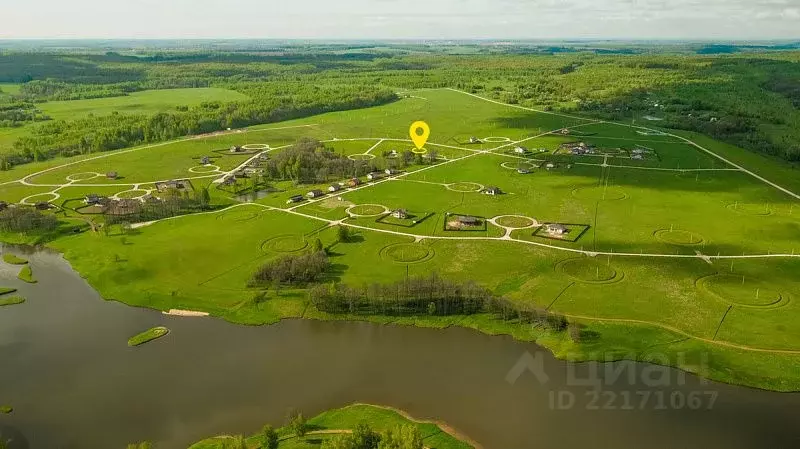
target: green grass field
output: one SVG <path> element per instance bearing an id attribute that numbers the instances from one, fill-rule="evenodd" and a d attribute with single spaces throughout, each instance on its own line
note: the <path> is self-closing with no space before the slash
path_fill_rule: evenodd
<path id="1" fill-rule="evenodd" d="M 231 90 L 219 88 L 185 88 L 175 89 L 150 90 L 132 93 L 126 96 L 82 100 L 60 101 L 52 101 L 40 104 L 39 107 L 42 111 L 53 119 L 73 119 L 90 114 L 99 115 L 107 115 L 114 112 L 130 114 L 145 114 L 163 112 L 174 110 L 176 106 L 194 106 L 206 102 L 224 102 L 246 100 L 247 96 Z"/>
<path id="2" fill-rule="evenodd" d="M 800 289 L 800 211 L 797 198 L 677 137 L 639 134 L 634 128 L 512 108 L 444 89 L 418 92 L 425 100 L 411 98 L 369 109 L 330 113 L 288 122 L 254 127 L 241 132 L 106 153 L 99 158 L 79 158 L 20 166 L 0 174 L 0 201 L 17 202 L 28 196 L 58 190 L 58 205 L 90 193 L 111 195 L 171 178 L 192 177 L 194 185 L 207 185 L 218 175 L 191 174 L 199 157 L 231 145 L 266 144 L 276 151 L 302 137 L 318 138 L 343 155 L 376 154 L 407 146 L 408 124 L 423 117 L 432 127 L 429 147 L 447 158 L 434 165 L 411 165 L 401 175 L 298 204 L 285 204 L 290 196 L 325 187 L 276 182 L 276 191 L 250 204 L 238 204 L 228 192 L 212 189 L 214 205 L 236 207 L 156 223 L 126 235 L 85 232 L 49 242 L 106 298 L 163 310 L 174 308 L 201 311 L 238 323 L 263 324 L 290 317 L 341 319 L 354 317 L 325 315 L 308 305 L 305 290 L 270 291 L 267 301 L 254 303 L 247 283 L 255 269 L 273 257 L 305 251 L 317 237 L 329 251 L 332 268 L 326 281 L 355 285 L 392 281 L 433 272 L 452 280 L 472 280 L 522 305 L 558 312 L 585 326 L 595 338 L 577 343 L 564 336 L 483 315 L 464 317 L 408 317 L 393 320 L 401 324 L 437 327 L 459 325 L 540 342 L 560 356 L 591 360 L 609 354 L 622 358 L 653 359 L 653 346 L 675 366 L 723 381 L 781 390 L 800 390 L 800 372 L 786 368 L 800 362 L 800 335 L 792 330 L 800 315 L 796 294 Z M 800 190 L 792 170 L 772 160 L 697 137 L 698 143 L 795 194 Z M 553 154 L 561 143 L 578 140 L 609 149 L 646 146 L 659 156 L 642 161 L 616 156 Z M 499 219 L 498 224 L 455 230 L 449 224 L 456 215 Z M 224 171 L 231 170 L 250 156 L 224 154 L 212 162 Z M 379 219 L 385 212 L 402 208 L 425 220 Z M 704 367 L 678 359 L 686 351 L 697 357 L 703 352 L 714 355 Z M 348 226 L 357 236 L 350 243 L 339 243 L 333 225 Z M 562 224 L 568 232 L 562 237 L 538 229 L 543 224 Z M 538 150 L 523 156 L 507 151 L 518 144 Z M 93 174 L 116 170 L 122 177 L 111 181 Z M 547 133 L 574 125 L 577 132 L 568 136 Z M 484 195 L 478 191 L 490 186 L 500 187 L 502 195 Z M 485 141 L 478 145 L 464 144 L 472 135 Z M 523 164 L 531 173 L 516 172 Z"/>
<path id="3" fill-rule="evenodd" d="M 327 411 L 306 421 L 310 432 L 303 438 L 296 437 L 288 426 L 276 429 L 279 437 L 279 449 L 313 449 L 321 447 L 324 441 L 335 437 L 339 434 L 351 431 L 360 423 L 367 423 L 373 431 L 379 432 L 393 429 L 399 426 L 415 426 L 419 431 L 425 447 L 433 449 L 468 449 L 474 447 L 456 436 L 448 433 L 435 423 L 419 421 L 394 409 L 362 404 L 355 404 L 343 408 Z M 221 436 L 204 440 L 192 445 L 189 449 L 223 449 L 234 438 L 230 436 Z M 247 448 L 260 448 L 263 441 L 261 435 L 256 435 L 246 438 Z"/>
<path id="4" fill-rule="evenodd" d="M 132 93 L 126 96 L 80 100 L 60 101 L 54 101 L 38 103 L 37 107 L 53 120 L 69 120 L 81 118 L 91 114 L 97 116 L 108 115 L 113 113 L 130 114 L 152 114 L 173 111 L 178 106 L 196 106 L 206 102 L 226 102 L 247 100 L 247 96 L 232 90 L 220 88 L 184 88 L 180 89 L 172 89 L 150 90 Z M 14 128 L 0 128 L 0 156 L 6 150 L 10 150 L 16 140 L 31 133 L 37 124 L 28 124 L 23 126 Z M 0 83 L 0 98 L 5 95 L 18 93 L 21 85 Z"/>

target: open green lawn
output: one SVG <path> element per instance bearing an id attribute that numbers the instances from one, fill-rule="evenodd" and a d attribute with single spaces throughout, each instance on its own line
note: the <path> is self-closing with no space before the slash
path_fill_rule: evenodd
<path id="1" fill-rule="evenodd" d="M 383 431 L 395 429 L 399 426 L 415 426 L 419 431 L 423 439 L 424 446 L 431 449 L 469 449 L 473 446 L 448 433 L 435 423 L 419 421 L 394 409 L 364 404 L 355 404 L 343 408 L 327 411 L 307 421 L 310 433 L 302 438 L 297 438 L 288 426 L 276 429 L 279 437 L 279 449 L 313 449 L 321 447 L 324 440 L 336 437 L 336 433 L 345 433 L 352 430 L 361 423 L 367 423 L 372 430 L 379 433 Z M 227 441 L 232 440 L 231 436 L 222 436 L 207 439 L 191 445 L 189 449 L 223 449 Z M 261 435 L 255 435 L 246 439 L 248 448 L 260 448 L 263 441 Z"/>
<path id="2" fill-rule="evenodd" d="M 100 159 L 72 159 L 66 168 L 50 161 L 0 173 L 0 183 L 49 168 L 46 172 L 28 178 L 28 182 L 61 185 L 69 175 L 117 170 L 123 179 L 90 178 L 60 190 L 61 201 L 91 193 L 109 195 L 159 180 L 188 176 L 198 157 L 234 144 L 261 143 L 277 148 L 303 137 L 369 140 L 327 142 L 336 151 L 347 155 L 362 154 L 384 139 L 371 154 L 407 147 L 408 124 L 422 116 L 432 127 L 431 144 L 446 159 L 435 165 L 412 165 L 394 179 L 376 182 L 296 205 L 286 205 L 289 196 L 328 186 L 295 185 L 289 181 L 274 183 L 277 191 L 248 204 L 221 211 L 160 222 L 125 235 L 85 233 L 62 237 L 50 243 L 106 298 L 163 310 L 174 308 L 204 311 L 237 323 L 262 324 L 289 317 L 340 319 L 316 311 L 303 290 L 270 291 L 266 301 L 255 303 L 247 282 L 260 264 L 282 255 L 301 253 L 318 237 L 329 250 L 332 267 L 325 281 L 358 284 L 395 281 L 433 272 L 452 280 L 472 280 L 520 304 L 561 313 L 588 326 L 596 337 L 580 344 L 540 329 L 522 330 L 489 316 L 392 319 L 400 323 L 427 326 L 460 325 L 541 342 L 559 354 L 591 359 L 602 351 L 643 359 L 654 344 L 671 358 L 669 363 L 694 370 L 674 357 L 688 349 L 716 354 L 702 373 L 720 380 L 777 389 L 800 389 L 800 373 L 784 369 L 800 360 L 800 335 L 792 330 L 800 315 L 796 294 L 800 289 L 800 258 L 791 256 L 800 250 L 800 208 L 796 199 L 676 138 L 638 134 L 634 128 L 605 123 L 580 126 L 572 136 L 536 135 L 589 122 L 550 114 L 538 114 L 490 103 L 446 89 L 419 92 L 428 100 L 411 98 L 375 108 L 333 113 L 216 136 L 105 154 Z M 612 157 L 552 155 L 559 144 L 577 139 L 613 148 L 639 144 L 653 149 L 659 158 L 641 161 Z M 720 146 L 706 138 L 702 146 L 719 149 L 748 168 L 792 190 L 791 170 L 760 156 Z M 510 232 L 490 223 L 475 230 L 444 230 L 454 215 L 471 215 L 482 220 L 502 216 L 501 225 L 518 228 L 547 223 L 563 223 L 570 231 L 564 239 L 550 238 L 535 226 Z M 13 183 L 0 186 L 0 199 L 12 202 L 54 188 Z M 506 152 L 504 138 L 527 139 L 525 147 L 548 150 L 521 157 Z M 351 243 L 339 243 L 330 222 L 340 220 L 357 234 Z M 225 154 L 212 163 L 229 170 L 248 157 Z M 407 220 L 379 219 L 383 211 L 403 208 L 416 217 Z M 215 205 L 236 204 L 228 192 L 212 188 Z M 477 192 L 486 187 L 498 186 L 504 194 L 493 196 Z M 485 141 L 477 146 L 464 144 L 472 135 Z M 517 173 L 520 164 L 530 167 L 531 174 Z M 211 182 L 212 177 L 195 179 L 196 185 Z M 718 256 L 759 258 L 709 259 Z M 558 164 L 547 171 L 547 160 Z"/>
<path id="3" fill-rule="evenodd" d="M 182 88 L 176 89 L 150 90 L 132 93 L 126 96 L 68 101 L 51 101 L 37 105 L 43 112 L 54 119 L 73 119 L 90 114 L 99 115 L 106 115 L 114 112 L 132 114 L 166 112 L 172 110 L 177 106 L 191 106 L 198 105 L 204 102 L 224 102 L 245 100 L 249 97 L 231 90 L 220 88 Z"/>

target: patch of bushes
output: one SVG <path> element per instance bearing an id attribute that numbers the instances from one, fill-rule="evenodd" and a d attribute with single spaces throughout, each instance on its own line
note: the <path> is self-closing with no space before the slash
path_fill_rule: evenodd
<path id="1" fill-rule="evenodd" d="M 284 285 L 305 285 L 312 282 L 318 281 L 329 267 L 329 260 L 324 250 L 300 255 L 286 255 L 270 261 L 259 268 L 248 283 L 249 287 L 267 286 L 271 285 L 277 287 Z"/>

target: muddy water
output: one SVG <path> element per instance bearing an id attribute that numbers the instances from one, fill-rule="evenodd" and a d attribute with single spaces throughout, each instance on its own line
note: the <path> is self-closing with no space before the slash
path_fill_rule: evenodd
<path id="1" fill-rule="evenodd" d="M 0 416 L 0 430 L 5 439 L 13 438 L 11 449 L 94 448 L 122 448 L 131 441 L 150 440 L 160 449 L 183 448 L 201 438 L 217 434 L 252 433 L 268 422 L 278 426 L 291 408 L 309 415 L 358 401 L 399 407 L 418 417 L 440 419 L 491 449 L 592 447 L 622 449 L 786 449 L 800 447 L 800 395 L 774 393 L 706 382 L 670 369 L 632 363 L 571 365 L 555 359 L 538 346 L 463 329 L 434 330 L 355 323 L 340 323 L 293 320 L 272 326 L 245 327 L 210 318 L 179 318 L 103 300 L 57 255 L 40 252 L 29 255 L 40 283 L 26 286 L 16 280 L 14 268 L 0 263 L 0 285 L 17 287 L 28 300 L 25 304 L 0 308 L 0 405 L 13 405 L 15 413 Z M 171 328 L 169 336 L 138 348 L 126 347 L 128 337 L 157 324 Z M 600 389 L 586 384 L 600 381 Z"/>

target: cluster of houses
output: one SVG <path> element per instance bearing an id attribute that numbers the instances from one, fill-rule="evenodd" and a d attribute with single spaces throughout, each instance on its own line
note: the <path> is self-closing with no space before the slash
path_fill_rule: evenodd
<path id="1" fill-rule="evenodd" d="M 579 156 L 584 155 L 591 155 L 595 154 L 595 147 L 584 142 L 573 142 L 571 143 L 566 143 L 559 146 L 559 149 L 563 151 L 568 152 L 573 155 Z"/>
<path id="2" fill-rule="evenodd" d="M 122 198 L 120 199 L 107 197 L 96 194 L 89 194 L 84 199 L 84 203 L 88 206 L 98 207 L 103 214 L 112 215 L 129 215 L 139 212 L 144 204 L 160 203 L 162 200 L 152 195 L 146 195 L 138 199 Z"/>
<path id="3" fill-rule="evenodd" d="M 33 205 L 35 209 L 42 211 L 51 209 L 53 206 L 50 202 L 41 201 L 43 202 L 38 202 Z M 8 209 L 13 206 L 4 201 L 0 201 L 0 212 Z"/>
<path id="4" fill-rule="evenodd" d="M 643 160 L 652 152 L 649 150 L 644 148 L 638 147 L 630 151 L 630 158 L 633 160 Z"/>
<path id="5" fill-rule="evenodd" d="M 222 181 L 223 186 L 230 186 L 235 184 L 237 179 L 241 179 L 248 178 L 255 174 L 263 174 L 264 172 L 263 166 L 265 162 L 269 160 L 269 154 L 263 153 L 247 162 L 245 166 L 229 175 L 225 176 Z"/>
<path id="6" fill-rule="evenodd" d="M 305 198 L 312 199 L 317 199 L 329 193 L 335 193 L 348 188 L 355 188 L 362 184 L 362 182 L 359 178 L 353 177 L 351 179 L 332 184 L 327 187 L 327 192 L 320 189 L 315 189 L 308 192 L 305 196 L 299 195 L 294 195 L 287 200 L 287 204 L 302 202 Z M 370 173 L 366 176 L 369 181 L 375 181 L 399 174 L 399 171 L 392 169 L 387 169 L 382 172 L 374 172 Z"/>

